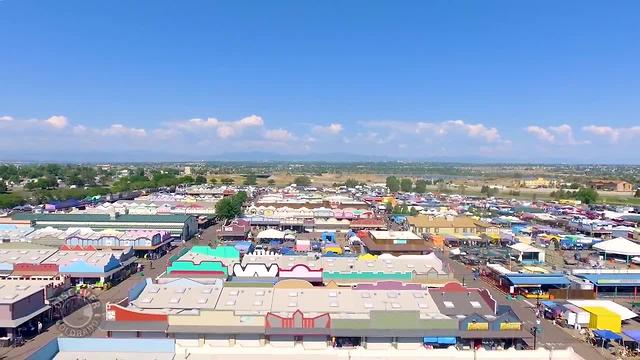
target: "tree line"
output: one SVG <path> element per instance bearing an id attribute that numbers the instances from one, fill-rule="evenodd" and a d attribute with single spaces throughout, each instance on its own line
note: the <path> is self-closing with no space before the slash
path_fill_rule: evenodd
<path id="1" fill-rule="evenodd" d="M 401 191 L 406 192 L 427 193 L 427 184 L 428 184 L 426 180 L 420 179 L 415 182 L 415 187 L 412 180 L 408 178 L 404 178 L 400 179 L 394 176 L 390 176 L 386 178 L 386 185 L 388 189 L 392 192 L 396 192 Z"/>

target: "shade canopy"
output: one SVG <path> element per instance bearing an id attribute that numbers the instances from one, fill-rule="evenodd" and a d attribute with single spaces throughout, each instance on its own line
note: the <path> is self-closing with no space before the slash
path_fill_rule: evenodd
<path id="1" fill-rule="evenodd" d="M 632 329 L 628 330 L 624 330 L 623 333 L 636 342 L 640 342 L 640 330 Z"/>
<path id="2" fill-rule="evenodd" d="M 257 235 L 257 239 L 282 239 L 285 237 L 285 233 L 281 231 L 274 229 L 268 229 L 263 231 L 262 231 Z"/>
<path id="3" fill-rule="evenodd" d="M 605 340 L 622 342 L 621 341 L 623 340 L 622 336 L 613 332 L 609 330 L 594 330 L 593 332 L 595 336 Z"/>
<path id="4" fill-rule="evenodd" d="M 593 244 L 593 248 L 603 252 L 611 254 L 615 254 L 627 256 L 640 256 L 640 245 L 627 239 L 620 237 L 614 239 L 606 241 L 601 242 L 594 245 Z"/>

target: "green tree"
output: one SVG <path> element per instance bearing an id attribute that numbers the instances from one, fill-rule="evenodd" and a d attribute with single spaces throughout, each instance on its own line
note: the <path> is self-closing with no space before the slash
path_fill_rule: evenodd
<path id="1" fill-rule="evenodd" d="M 415 186 L 415 192 L 418 193 L 424 193 L 428 192 L 426 190 L 427 183 L 425 180 L 421 179 L 420 179 L 416 181 Z"/>
<path id="2" fill-rule="evenodd" d="M 196 183 L 195 182 L 195 179 L 191 176 L 190 175 L 186 175 L 178 178 L 178 183 L 181 184 L 187 184 L 187 185 Z"/>
<path id="3" fill-rule="evenodd" d="M 215 207 L 216 211 L 216 217 L 225 220 L 229 220 L 237 217 L 242 215 L 242 207 L 247 198 L 246 192 L 241 191 L 236 194 L 230 197 L 226 197 L 217 202 Z"/>
<path id="4" fill-rule="evenodd" d="M 597 202 L 599 195 L 596 190 L 595 190 L 591 188 L 581 188 L 577 191 L 576 191 L 574 195 L 575 199 L 580 201 L 585 204 L 592 204 L 596 202 Z"/>
<path id="5" fill-rule="evenodd" d="M 25 187 L 30 190 L 37 189 L 48 189 L 55 188 L 58 186 L 57 179 L 53 177 L 49 176 L 45 177 L 43 177 L 33 182 L 28 183 Z"/>
<path id="6" fill-rule="evenodd" d="M 390 176 L 386 178 L 386 185 L 390 192 L 398 192 L 400 189 L 400 181 L 394 176 Z"/>
<path id="7" fill-rule="evenodd" d="M 6 193 L 8 190 L 8 188 L 4 180 L 0 180 L 0 193 Z"/>
<path id="8" fill-rule="evenodd" d="M 25 199 L 21 196 L 17 194 L 11 193 L 7 193 L 9 194 L 0 194 L 0 209 L 7 209 L 12 208 L 16 206 L 25 204 Z"/>
<path id="9" fill-rule="evenodd" d="M 211 178 L 209 181 L 210 184 L 214 184 L 214 185 L 218 183 L 216 182 L 218 182 L 216 178 Z"/>
<path id="10" fill-rule="evenodd" d="M 274 186 L 276 183 L 277 182 L 273 179 L 268 179 L 267 184 L 270 186 Z"/>
<path id="11" fill-rule="evenodd" d="M 293 183 L 297 185 L 298 186 L 310 186 L 311 184 L 311 179 L 307 176 L 299 176 L 294 179 Z"/>
<path id="12" fill-rule="evenodd" d="M 226 177 L 221 179 L 221 183 L 225 185 L 229 185 L 234 184 L 234 179 L 232 178 Z"/>
<path id="13" fill-rule="evenodd" d="M 241 206 L 243 206 L 248 197 L 247 193 L 244 191 L 239 191 L 239 192 L 235 194 L 232 198 L 233 202 L 238 205 Z"/>
<path id="14" fill-rule="evenodd" d="M 344 186 L 345 186 L 348 188 L 354 188 L 359 185 L 359 182 L 357 180 L 350 178 L 344 182 Z"/>
<path id="15" fill-rule="evenodd" d="M 256 185 L 257 183 L 257 178 L 255 174 L 251 173 L 247 175 L 244 181 L 244 185 Z"/>
<path id="16" fill-rule="evenodd" d="M 196 184 L 206 184 L 207 182 L 207 181 L 206 177 L 202 175 L 197 175 L 194 182 Z"/>
<path id="17" fill-rule="evenodd" d="M 402 191 L 405 192 L 411 192 L 413 188 L 413 183 L 411 179 L 407 178 L 402 178 L 400 186 Z"/>
<path id="18" fill-rule="evenodd" d="M 231 197 L 225 197 L 216 203 L 215 207 L 216 213 L 216 217 L 223 220 L 227 220 L 235 218 L 237 216 L 236 207 L 232 201 Z"/>
<path id="19" fill-rule="evenodd" d="M 481 188 L 481 193 L 486 195 L 486 197 L 492 197 L 496 196 L 499 192 L 500 191 L 496 188 L 485 185 L 484 184 Z"/>

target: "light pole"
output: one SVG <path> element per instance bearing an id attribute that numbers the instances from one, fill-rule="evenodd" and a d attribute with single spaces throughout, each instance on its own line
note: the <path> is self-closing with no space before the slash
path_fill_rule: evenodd
<path id="1" fill-rule="evenodd" d="M 540 329 L 540 319 L 536 319 L 536 324 L 533 328 L 532 326 L 532 331 L 534 338 L 534 350 L 538 349 L 537 348 L 537 335 Z"/>

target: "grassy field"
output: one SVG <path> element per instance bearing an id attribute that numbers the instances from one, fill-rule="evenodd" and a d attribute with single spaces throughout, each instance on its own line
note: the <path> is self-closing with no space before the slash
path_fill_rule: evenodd
<path id="1" fill-rule="evenodd" d="M 386 179 L 386 175 L 367 174 L 351 172 L 353 173 L 326 173 L 319 175 L 310 175 L 313 186 L 330 186 L 336 183 L 343 183 L 348 179 L 352 179 L 369 184 L 378 183 L 384 183 Z M 534 199 L 541 200 L 552 200 L 550 193 L 555 189 L 538 189 L 518 188 L 519 195 L 509 195 L 510 189 L 501 189 L 498 197 L 509 199 L 528 200 L 530 201 Z M 604 192 L 600 192 L 600 198 L 599 203 L 626 205 L 640 205 L 640 198 L 635 198 L 628 193 Z M 268 179 L 257 179 L 258 185 L 267 185 L 267 181 L 271 179 L 275 180 L 277 186 L 282 187 L 290 185 L 298 175 L 282 172 L 280 173 L 275 173 Z M 480 192 L 481 187 L 476 185 L 468 185 L 462 192 L 460 187 L 450 186 L 445 188 L 448 193 L 464 193 L 465 195 L 482 196 Z M 234 178 L 235 184 L 242 184 L 245 178 L 240 175 L 218 175 L 214 177 L 219 180 L 224 177 Z M 427 190 L 431 192 L 438 192 L 440 188 L 437 186 L 427 186 Z M 418 178 L 412 177 L 413 182 Z"/>

